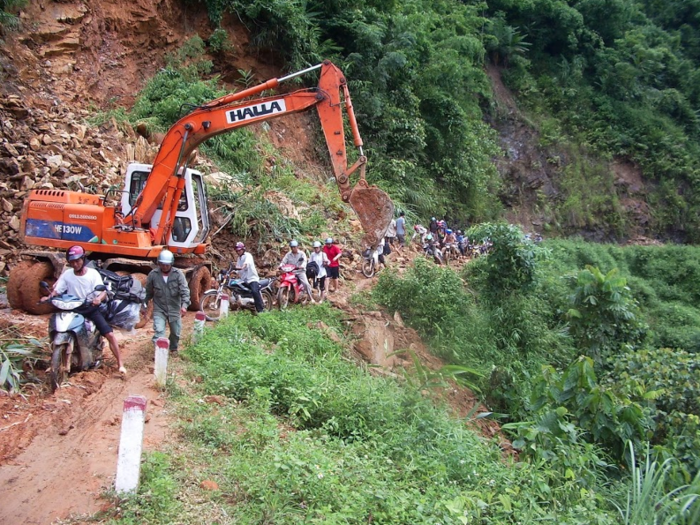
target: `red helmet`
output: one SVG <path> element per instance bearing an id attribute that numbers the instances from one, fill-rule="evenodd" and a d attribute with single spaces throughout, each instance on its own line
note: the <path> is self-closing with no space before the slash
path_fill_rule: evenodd
<path id="1" fill-rule="evenodd" d="M 76 245 L 69 248 L 66 253 L 66 258 L 68 262 L 74 261 L 80 259 L 85 258 L 86 254 L 85 250 L 80 246 Z"/>

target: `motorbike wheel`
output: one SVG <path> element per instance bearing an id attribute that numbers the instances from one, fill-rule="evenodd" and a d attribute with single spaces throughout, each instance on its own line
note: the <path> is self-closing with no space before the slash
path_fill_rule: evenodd
<path id="1" fill-rule="evenodd" d="M 362 265 L 362 272 L 364 276 L 368 278 L 372 278 L 374 276 L 375 272 L 375 267 L 374 260 L 370 259 L 364 259 Z"/>
<path id="2" fill-rule="evenodd" d="M 216 291 L 205 293 L 201 301 L 201 311 L 205 314 L 205 318 L 210 321 L 218 321 L 221 317 L 221 296 Z"/>
<path id="3" fill-rule="evenodd" d="M 444 262 L 446 266 L 449 266 L 452 256 L 451 249 L 448 249 L 444 251 Z"/>
<path id="4" fill-rule="evenodd" d="M 294 292 L 290 286 L 279 287 L 277 298 L 278 306 L 279 310 L 285 310 L 288 306 L 290 302 L 294 300 Z"/>
<path id="5" fill-rule="evenodd" d="M 272 293 L 268 290 L 264 290 L 261 294 L 264 306 L 264 310 L 269 311 L 273 310 L 274 300 Z"/>
<path id="6" fill-rule="evenodd" d="M 49 376 L 49 384 L 52 395 L 57 390 L 66 379 L 70 368 L 70 363 L 66 363 L 65 357 L 69 353 L 67 348 L 69 343 L 65 343 L 55 347 L 53 351 Z"/>

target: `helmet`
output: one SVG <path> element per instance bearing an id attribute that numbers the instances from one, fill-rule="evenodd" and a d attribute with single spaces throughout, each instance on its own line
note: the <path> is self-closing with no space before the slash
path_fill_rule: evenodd
<path id="1" fill-rule="evenodd" d="M 433 238 L 432 234 L 427 234 L 426 236 L 426 240 L 432 240 Z"/>
<path id="2" fill-rule="evenodd" d="M 454 232 L 450 229 L 447 229 L 446 232 L 447 234 L 451 234 Z"/>
<path id="3" fill-rule="evenodd" d="M 235 246 L 235 249 L 236 251 L 241 250 L 245 250 L 245 246 L 243 242 L 237 242 Z"/>
<path id="4" fill-rule="evenodd" d="M 160 264 L 172 265 L 174 262 L 174 256 L 172 252 L 166 249 L 163 249 L 158 256 L 157 261 Z"/>
<path id="5" fill-rule="evenodd" d="M 66 253 L 66 258 L 68 262 L 74 261 L 80 259 L 85 258 L 86 254 L 85 249 L 80 246 L 76 245 L 69 248 Z"/>
<path id="6" fill-rule="evenodd" d="M 313 247 L 316 248 L 317 248 L 321 247 L 321 243 L 318 241 L 314 241 L 313 243 Z"/>
<path id="7" fill-rule="evenodd" d="M 325 240 L 326 245 L 327 244 L 331 244 L 333 243 L 333 239 L 330 237 Z"/>
<path id="8" fill-rule="evenodd" d="M 298 243 L 296 240 L 292 240 L 289 245 L 291 247 L 298 247 L 299 244 Z"/>
<path id="9" fill-rule="evenodd" d="M 436 221 L 436 218 L 435 217 L 431 217 L 431 221 Z"/>

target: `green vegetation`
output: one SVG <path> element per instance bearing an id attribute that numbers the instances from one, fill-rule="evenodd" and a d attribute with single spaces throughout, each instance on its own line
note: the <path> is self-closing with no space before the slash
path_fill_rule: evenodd
<path id="1" fill-rule="evenodd" d="M 539 137 L 541 152 L 555 175 L 553 183 L 561 199 L 546 203 L 553 230 L 569 234 L 583 228 L 603 232 L 611 238 L 625 236 L 634 219 L 621 203 L 627 190 L 617 185 L 608 161 L 615 159 L 639 165 L 650 182 L 647 199 L 651 206 L 649 232 L 696 242 L 700 228 L 700 148 L 696 139 L 700 136 L 700 63 L 697 2 L 661 2 L 649 0 L 496 0 L 487 4 L 453 0 L 361 1 L 204 0 L 213 24 L 218 27 L 225 12 L 236 14 L 252 32 L 252 46 L 261 52 L 283 53 L 285 67 L 291 72 L 329 57 L 346 72 L 370 158 L 370 176 L 389 188 L 397 203 L 423 217 L 448 214 L 456 222 L 492 220 L 500 213 L 499 192 L 503 189 L 491 160 L 499 154 L 494 133 L 484 122 L 519 119 Z M 483 68 L 486 62 L 499 66 L 521 109 L 515 115 L 499 111 Z"/>
<path id="2" fill-rule="evenodd" d="M 695 276 L 698 247 L 617 247 L 573 241 L 550 241 L 536 247 L 512 226 L 487 224 L 469 231 L 471 237 L 489 237 L 494 245 L 489 256 L 472 261 L 463 273 L 467 288 L 455 273 L 420 260 L 401 277 L 388 271 L 381 276 L 373 297 L 392 311 L 399 310 L 405 321 L 428 339 L 437 353 L 457 365 L 466 365 L 489 373 L 478 383 L 491 409 L 508 414 L 504 429 L 512 433 L 513 441 L 525 460 L 565 471 L 575 465 L 583 469 L 582 480 L 612 475 L 617 466 L 634 462 L 626 453 L 627 442 L 638 451 L 649 443 L 653 446 L 651 462 L 664 463 L 663 494 L 695 479 L 700 471 L 700 443 L 698 439 L 700 366 L 697 350 L 698 306 Z M 673 514 L 673 519 L 690 524 L 687 518 Z"/>
<path id="3" fill-rule="evenodd" d="M 5 31 L 10 30 L 15 30 L 19 29 L 20 23 L 17 13 L 19 10 L 27 4 L 27 0 L 0 0 L 0 35 L 4 34 Z"/>
<path id="4" fill-rule="evenodd" d="M 8 328 L 0 332 L 0 389 L 15 392 L 20 390 L 22 384 L 26 382 L 28 373 L 32 371 L 35 364 L 43 357 L 41 350 L 45 345 L 37 339 L 24 336 L 16 329 Z"/>
<path id="5" fill-rule="evenodd" d="M 114 523 L 190 523 L 213 522 L 260 523 L 482 523 L 512 523 L 545 520 L 570 523 L 615 523 L 612 495 L 586 472 L 590 465 L 571 465 L 568 477 L 556 466 L 506 460 L 497 446 L 482 439 L 420 393 L 411 383 L 373 376 L 343 357 L 343 346 L 336 342 L 342 335 L 342 318 L 327 306 L 270 313 L 263 316 L 236 315 L 206 333 L 204 339 L 186 352 L 189 381 L 171 385 L 172 400 L 179 406 L 181 441 L 167 452 L 151 454 L 145 462 L 140 493 L 120 503 L 120 513 Z M 203 479 L 215 482 L 218 488 L 209 492 L 199 487 Z"/>

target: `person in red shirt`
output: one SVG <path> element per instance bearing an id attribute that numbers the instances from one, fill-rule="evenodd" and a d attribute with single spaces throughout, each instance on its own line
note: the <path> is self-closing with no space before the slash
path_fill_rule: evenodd
<path id="1" fill-rule="evenodd" d="M 329 292 L 337 291 L 339 274 L 339 259 L 342 255 L 341 249 L 335 244 L 333 244 L 333 239 L 329 237 L 326 240 L 323 250 L 326 254 L 329 261 L 329 265 L 327 269 L 329 279 Z"/>

